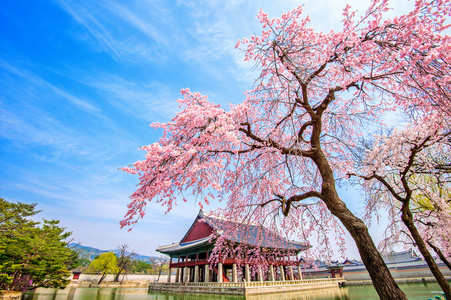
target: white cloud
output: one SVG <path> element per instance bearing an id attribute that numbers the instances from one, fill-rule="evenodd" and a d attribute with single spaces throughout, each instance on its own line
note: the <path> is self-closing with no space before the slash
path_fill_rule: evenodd
<path id="1" fill-rule="evenodd" d="M 19 67 L 18 65 L 14 66 L 0 59 L 0 70 L 2 69 L 7 72 L 13 75 L 18 77 L 22 80 L 26 81 L 28 85 L 32 86 L 34 88 L 41 88 L 45 90 L 50 90 L 51 93 L 61 98 L 63 98 L 69 101 L 80 109 L 92 114 L 98 114 L 99 109 L 87 101 L 76 97 L 69 93 L 55 86 L 23 67 Z M 21 91 L 14 90 L 16 93 Z"/>

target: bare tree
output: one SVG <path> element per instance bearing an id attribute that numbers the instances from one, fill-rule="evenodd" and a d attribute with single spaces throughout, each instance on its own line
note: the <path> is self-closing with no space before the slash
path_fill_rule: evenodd
<path id="1" fill-rule="evenodd" d="M 117 260 L 117 272 L 115 276 L 114 282 L 119 282 L 119 278 L 121 273 L 125 270 L 131 266 L 132 260 L 136 255 L 136 253 L 132 251 L 133 252 L 128 252 L 129 247 L 126 243 L 118 247 L 119 252 L 119 256 Z"/>
<path id="2" fill-rule="evenodd" d="M 158 273 L 158 277 L 157 281 L 159 281 L 160 277 L 163 272 L 168 266 L 168 262 L 166 258 L 167 257 L 161 256 L 157 257 L 151 257 L 150 260 L 150 264 L 152 265 L 152 269 L 156 272 Z"/>

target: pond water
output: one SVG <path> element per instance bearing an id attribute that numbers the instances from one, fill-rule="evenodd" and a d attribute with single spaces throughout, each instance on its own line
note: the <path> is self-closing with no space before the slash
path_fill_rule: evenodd
<path id="1" fill-rule="evenodd" d="M 287 293 L 253 296 L 245 298 L 241 296 L 218 295 L 198 294 L 175 294 L 147 292 L 147 288 L 66 288 L 65 290 L 47 289 L 40 289 L 35 293 L 26 293 L 24 299 L 27 300 L 135 300 L 234 300 L 272 300 L 274 299 L 281 300 L 368 300 L 379 299 L 372 285 L 365 286 L 354 286 L 341 288 L 327 289 L 322 289 L 298 293 Z M 416 284 L 401 284 L 400 286 L 407 295 L 409 300 L 426 300 L 442 293 L 437 283 L 418 283 Z"/>

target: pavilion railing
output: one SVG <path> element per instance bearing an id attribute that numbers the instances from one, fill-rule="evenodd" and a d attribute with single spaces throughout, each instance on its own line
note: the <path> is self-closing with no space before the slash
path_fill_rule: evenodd
<path id="1" fill-rule="evenodd" d="M 243 287 L 241 288 L 250 287 L 255 287 L 276 286 L 299 285 L 312 285 L 324 283 L 324 284 L 336 282 L 339 283 L 343 282 L 345 280 L 342 278 L 325 278 L 323 279 L 317 279 L 299 280 L 277 281 L 262 281 L 240 282 L 197 282 L 179 283 L 171 282 L 151 283 L 151 285 L 178 285 L 208 287 Z"/>

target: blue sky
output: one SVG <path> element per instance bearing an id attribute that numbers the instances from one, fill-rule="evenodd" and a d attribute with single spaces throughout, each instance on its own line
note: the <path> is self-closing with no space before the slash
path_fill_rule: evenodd
<path id="1" fill-rule="evenodd" d="M 168 121 L 178 109 L 175 99 L 179 97 L 179 90 L 186 87 L 207 95 L 215 102 L 223 105 L 243 101 L 243 92 L 251 87 L 256 75 L 251 64 L 242 62 L 242 54 L 234 48 L 238 39 L 259 33 L 260 29 L 256 15 L 261 7 L 274 17 L 303 3 L 299 1 L 239 1 L 209 1 L 193 0 L 169 1 L 137 0 L 123 1 L 53 0 L 29 1 L 3 0 L 0 4 L 0 195 L 5 200 L 38 203 L 38 208 L 43 210 L 39 217 L 61 220 L 62 225 L 73 232 L 73 238 L 83 244 L 104 249 L 113 249 L 125 242 L 138 253 L 154 255 L 157 246 L 178 241 L 189 227 L 199 208 L 191 203 L 180 206 L 165 216 L 161 207 L 152 206 L 145 218 L 130 232 L 119 229 L 119 222 L 125 213 L 129 195 L 135 190 L 138 179 L 117 169 L 144 158 L 138 147 L 155 142 L 161 132 L 151 129 L 148 125 L 155 121 Z M 311 17 L 316 28 L 326 30 L 338 27 L 345 1 L 305 1 L 305 10 Z M 350 193 L 347 202 L 358 209 L 356 193 Z M 352 6 L 362 10 L 369 1 L 356 1 Z M 358 257 L 351 242 L 349 257 Z"/>

